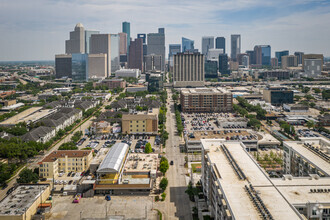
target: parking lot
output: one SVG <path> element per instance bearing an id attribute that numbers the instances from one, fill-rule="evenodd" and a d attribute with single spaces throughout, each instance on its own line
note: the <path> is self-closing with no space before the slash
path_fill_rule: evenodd
<path id="1" fill-rule="evenodd" d="M 297 134 L 302 137 L 318 137 L 321 135 L 316 134 L 316 132 L 311 131 L 313 130 L 307 129 L 298 129 Z"/>
<path id="2" fill-rule="evenodd" d="M 106 201 L 104 196 L 95 196 L 92 198 L 82 198 L 79 203 L 73 203 L 73 196 L 53 196 L 53 206 L 49 215 L 48 213 L 47 219 L 73 219 L 71 220 L 86 218 L 104 218 L 107 216 L 122 216 L 126 219 L 157 219 L 157 212 L 152 209 L 153 205 L 153 197 L 143 196 L 111 196 L 111 201 Z"/>
<path id="3" fill-rule="evenodd" d="M 229 140 L 259 140 L 262 138 L 261 136 L 257 134 L 253 134 L 246 130 L 220 130 L 222 131 L 217 130 L 219 131 L 195 131 L 188 134 L 189 141 L 190 140 L 199 140 L 205 138 L 219 138 Z"/>

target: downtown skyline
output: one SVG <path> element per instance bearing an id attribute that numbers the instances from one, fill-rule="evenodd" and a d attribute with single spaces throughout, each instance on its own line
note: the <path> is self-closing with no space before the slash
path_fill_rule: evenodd
<path id="1" fill-rule="evenodd" d="M 133 41 L 139 33 L 153 33 L 160 27 L 165 27 L 166 53 L 168 55 L 168 44 L 181 44 L 181 37 L 185 37 L 195 41 L 195 47 L 201 51 L 201 40 L 203 36 L 226 37 L 226 54 L 230 54 L 230 34 L 241 34 L 241 52 L 252 49 L 256 45 L 266 44 L 272 46 L 272 57 L 275 57 L 275 51 L 289 50 L 292 55 L 296 50 L 308 53 L 322 53 L 326 57 L 330 56 L 330 43 L 328 39 L 330 35 L 330 31 L 327 27 L 330 23 L 330 1 L 293 1 L 288 2 L 254 0 L 248 1 L 208 1 L 204 2 L 192 1 L 182 1 L 178 3 L 171 0 L 164 2 L 156 1 L 152 2 L 114 1 L 110 3 L 101 0 L 90 3 L 86 1 L 57 1 L 49 0 L 45 1 L 37 0 L 27 3 L 20 0 L 10 1 L 4 0 L 0 6 L 1 17 L 3 21 L 0 25 L 1 32 L 0 41 L 0 61 L 29 60 L 53 60 L 55 55 L 64 51 L 65 45 L 63 41 L 67 39 L 69 31 L 71 31 L 75 24 L 81 22 L 88 30 L 98 30 L 102 33 L 115 34 L 121 32 L 122 22 L 127 21 L 131 23 L 131 36 Z"/>

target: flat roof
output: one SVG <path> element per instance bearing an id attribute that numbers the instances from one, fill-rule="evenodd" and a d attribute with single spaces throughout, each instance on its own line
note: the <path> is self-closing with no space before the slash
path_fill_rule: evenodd
<path id="1" fill-rule="evenodd" d="M 232 94 L 229 91 L 224 88 L 219 87 L 215 88 L 210 88 L 204 87 L 206 88 L 185 88 L 181 90 L 181 94 L 182 93 L 186 95 L 191 94 L 211 94 L 209 95 L 217 94 L 221 94 L 225 93 Z"/>
<path id="2" fill-rule="evenodd" d="M 322 171 L 326 173 L 328 175 L 330 175 L 330 163 L 320 157 L 315 153 L 304 146 L 302 142 L 288 141 L 283 143 L 285 144 L 284 145 L 289 147 L 299 154 L 307 160 L 312 164 Z"/>
<path id="3" fill-rule="evenodd" d="M 158 158 L 158 154 L 143 154 L 131 153 L 128 158 L 125 165 L 124 170 L 124 172 L 128 173 L 131 172 L 149 172 L 152 170 L 157 170 Z"/>
<path id="4" fill-rule="evenodd" d="M 30 207 L 40 196 L 49 186 L 50 185 L 41 185 L 37 184 L 35 185 L 22 185 L 18 186 L 15 190 L 3 199 L 0 203 L 0 215 L 4 216 L 9 215 L 23 215 L 26 210 L 30 208 Z M 43 198 L 44 201 L 47 198 Z"/>
<path id="5" fill-rule="evenodd" d="M 43 107 L 32 107 L 28 109 L 6 120 L 0 123 L 1 124 L 17 124 L 21 122 L 27 122 L 31 121 L 33 122 L 45 117 L 55 112 L 55 110 L 53 109 L 43 109 Z"/>

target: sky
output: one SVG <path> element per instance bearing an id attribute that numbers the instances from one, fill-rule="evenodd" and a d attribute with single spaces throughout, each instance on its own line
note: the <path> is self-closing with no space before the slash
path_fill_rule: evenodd
<path id="1" fill-rule="evenodd" d="M 185 37 L 195 41 L 195 48 L 201 49 L 201 36 L 224 36 L 226 40 L 226 52 L 230 54 L 230 34 L 241 34 L 242 46 L 241 52 L 252 49 L 256 45 L 271 45 L 273 57 L 276 51 L 289 50 L 291 55 L 296 51 L 301 51 L 307 53 L 321 53 L 325 56 L 330 56 L 330 0 L 134 0 L 7 0 L 0 0 L 0 61 L 50 60 L 54 60 L 55 54 L 61 54 L 65 52 L 65 40 L 69 39 L 69 32 L 74 30 L 76 23 L 82 23 L 87 30 L 98 30 L 102 33 L 110 33 L 114 34 L 122 31 L 122 22 L 127 21 L 131 23 L 131 37 L 135 38 L 137 33 L 154 33 L 158 31 L 158 27 L 165 27 L 166 45 L 176 43 L 181 44 L 181 37 Z"/>

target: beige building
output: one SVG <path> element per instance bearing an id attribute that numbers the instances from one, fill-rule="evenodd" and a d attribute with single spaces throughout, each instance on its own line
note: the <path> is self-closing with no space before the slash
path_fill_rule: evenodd
<path id="1" fill-rule="evenodd" d="M 285 55 L 287 56 L 282 56 L 281 59 L 281 63 L 282 69 L 285 69 L 289 67 L 297 67 L 298 65 L 298 60 L 297 56 L 291 55 Z"/>
<path id="2" fill-rule="evenodd" d="M 88 150 L 58 150 L 54 151 L 44 158 L 39 164 L 39 176 L 43 178 L 50 178 L 57 177 L 59 173 L 68 173 L 72 171 L 75 172 L 82 172 L 88 169 L 93 158 L 92 151 Z"/>
<path id="3" fill-rule="evenodd" d="M 88 72 L 89 78 L 93 78 L 102 79 L 106 77 L 107 77 L 107 54 L 100 53 L 102 54 L 89 54 L 88 57 Z"/>
<path id="4" fill-rule="evenodd" d="M 158 132 L 158 114 L 156 113 L 149 113 L 147 114 L 144 113 L 140 114 L 127 114 L 122 116 L 122 133 L 131 134 L 143 134 L 141 133 L 150 134 L 157 134 Z"/>
<path id="5" fill-rule="evenodd" d="M 197 88 L 193 89 L 181 89 L 180 100 L 181 107 L 183 112 L 225 112 L 232 111 L 232 105 L 233 107 L 232 98 L 232 93 L 222 88 Z"/>
<path id="6" fill-rule="evenodd" d="M 304 60 L 307 59 L 320 59 L 321 61 L 321 71 L 323 71 L 323 61 L 324 59 L 323 54 L 304 54 L 302 57 L 302 64 L 303 70 L 305 65 L 304 62 L 305 64 Z"/>
<path id="7" fill-rule="evenodd" d="M 90 39 L 90 54 L 98 54 L 102 53 L 107 55 L 107 76 L 110 76 L 111 74 L 111 35 L 109 34 L 93 34 Z"/>
<path id="8" fill-rule="evenodd" d="M 127 34 L 122 32 L 120 33 L 119 34 L 119 39 L 120 45 L 119 47 L 120 55 L 126 55 L 127 53 Z"/>
<path id="9" fill-rule="evenodd" d="M 33 215 L 37 212 L 39 206 L 46 201 L 49 197 L 51 190 L 50 185 L 46 184 L 28 184 L 24 185 L 20 185 L 12 192 L 0 202 L 0 220 L 31 220 Z"/>

